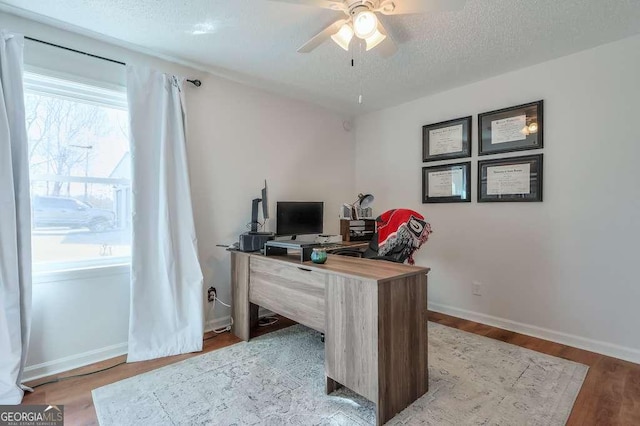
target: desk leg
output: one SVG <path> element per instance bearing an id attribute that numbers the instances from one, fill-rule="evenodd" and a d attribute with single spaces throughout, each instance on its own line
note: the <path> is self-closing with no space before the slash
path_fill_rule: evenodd
<path id="1" fill-rule="evenodd" d="M 257 323 L 258 307 L 249 302 L 249 269 L 250 255 L 243 253 L 231 252 L 231 278 L 232 300 L 232 316 L 233 320 L 232 333 L 244 341 L 249 341 L 251 327 Z"/>
<path id="2" fill-rule="evenodd" d="M 341 385 L 341 384 L 327 376 L 326 377 L 326 394 L 328 395 L 344 386 Z"/>
<path id="3" fill-rule="evenodd" d="M 384 424 L 428 391 L 428 343 L 427 314 L 425 302 L 427 295 L 427 276 L 417 274 L 379 284 L 378 289 L 378 370 L 377 421 L 379 425 Z"/>
<path id="4" fill-rule="evenodd" d="M 428 391 L 428 348 L 427 321 L 425 301 L 427 296 L 427 277 L 423 274 L 415 274 L 379 283 L 375 285 L 363 279 L 355 279 L 334 275 L 327 278 L 326 286 L 325 351 L 325 369 L 327 377 L 327 392 L 335 389 L 336 381 L 377 404 L 377 425 L 384 424 Z"/>
<path id="5" fill-rule="evenodd" d="M 259 318 L 259 305 L 253 304 L 254 303 L 249 303 L 249 333 L 250 335 L 251 330 L 255 330 L 258 326 Z"/>

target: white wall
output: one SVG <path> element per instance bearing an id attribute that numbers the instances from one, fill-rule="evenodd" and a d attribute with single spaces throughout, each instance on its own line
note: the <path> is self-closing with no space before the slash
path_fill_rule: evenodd
<path id="1" fill-rule="evenodd" d="M 416 258 L 418 264 L 431 267 L 428 292 L 432 309 L 640 362 L 640 308 L 640 281 L 638 273 L 640 230 L 640 149 L 638 125 L 640 114 L 640 36 L 613 43 L 360 117 L 356 123 L 356 187 L 376 194 L 376 210 L 398 207 L 411 208 L 426 215 L 435 232 Z M 544 99 L 544 203 L 476 203 L 477 113 Z M 421 125 L 473 114 L 472 204 L 421 204 Z M 471 287 L 473 279 L 482 282 L 483 296 L 472 296 Z M 537 152 L 528 151 L 509 155 L 525 155 Z"/>
<path id="2" fill-rule="evenodd" d="M 93 362 L 126 353 L 129 310 L 129 266 L 103 268 L 97 275 L 91 271 L 81 271 L 64 275 L 59 273 L 39 274 L 34 281 L 33 294 L 32 328 L 28 360 L 25 376 L 31 378 L 43 376 L 56 372 L 67 370 Z"/>
<path id="3" fill-rule="evenodd" d="M 251 218 L 251 199 L 260 197 L 260 191 L 267 178 L 271 220 L 267 224 L 267 230 L 275 231 L 275 201 L 324 201 L 324 232 L 339 234 L 338 210 L 341 204 L 354 198 L 354 134 L 343 130 L 343 118 L 316 106 L 286 99 L 210 76 L 202 79 L 204 86 L 190 95 L 188 108 L 190 121 L 188 151 L 196 226 L 201 263 L 207 286 L 212 285 L 218 290 L 218 296 L 228 304 L 231 300 L 229 283 L 230 277 L 228 252 L 215 245 L 237 242 L 239 234 L 246 231 Z M 227 308 L 223 308 L 226 315 L 230 312 Z"/>
<path id="4" fill-rule="evenodd" d="M 228 253 L 215 245 L 234 243 L 250 220 L 251 200 L 259 196 L 264 180 L 268 180 L 271 216 L 275 216 L 275 201 L 280 200 L 325 201 L 325 232 L 338 233 L 339 227 L 337 216 L 339 205 L 354 198 L 354 134 L 344 131 L 342 117 L 323 108 L 281 97 L 209 74 L 7 14 L 0 13 L 0 27 L 54 43 L 130 63 L 139 63 L 202 80 L 202 88 L 187 87 L 188 133 L 188 151 L 194 210 L 200 255 L 206 286 L 214 284 L 222 301 L 230 302 Z M 120 268 L 91 278 L 84 274 L 56 278 L 49 275 L 35 278 L 33 307 L 34 321 L 26 377 L 30 378 L 53 373 L 126 352 L 129 304 L 129 273 Z M 62 73 L 79 75 L 111 85 L 124 85 L 124 67 L 27 41 L 25 49 L 25 61 L 31 67 L 54 69 Z M 209 325 L 227 324 L 230 311 L 219 304 L 215 312 L 210 312 Z M 266 228 L 274 230 L 275 220 L 270 220 Z"/>
<path id="5" fill-rule="evenodd" d="M 260 191 L 267 179 L 270 216 L 265 229 L 275 232 L 276 201 L 324 201 L 324 233 L 339 233 L 338 209 L 341 204 L 353 198 L 355 173 L 353 167 L 355 150 L 354 133 L 345 131 L 343 125 L 344 117 L 314 105 L 288 99 L 210 75 L 200 75 L 203 85 L 197 89 L 191 89 L 187 97 L 188 119 L 188 151 L 193 204 L 200 259 L 205 281 L 205 288 L 211 285 L 216 287 L 219 298 L 227 303 L 231 302 L 229 253 L 215 245 L 237 243 L 239 234 L 248 230 L 246 225 L 251 221 L 251 200 L 260 197 Z M 231 310 L 218 304 L 215 312 L 210 309 L 207 314 L 209 326 L 226 322 Z"/>

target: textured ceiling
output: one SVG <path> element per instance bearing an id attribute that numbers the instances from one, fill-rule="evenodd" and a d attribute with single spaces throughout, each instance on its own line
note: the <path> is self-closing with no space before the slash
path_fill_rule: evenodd
<path id="1" fill-rule="evenodd" d="M 355 115 L 389 106 L 629 36 L 640 33 L 640 0 L 469 0 L 463 10 L 422 15 L 383 16 L 383 22 L 398 45 L 398 53 L 384 60 L 374 50 L 365 53 L 353 42 L 348 53 L 330 41 L 308 54 L 298 54 L 296 49 L 324 27 L 343 15 L 339 12 L 301 5 L 257 0 L 0 0 L 12 11 L 36 19 L 50 18 L 133 44 L 160 54 L 183 60 L 216 73 L 232 73 L 237 80 L 278 93 L 312 102 Z M 363 96 L 362 106 L 357 101 L 360 92 Z M 352 55 L 357 66 L 350 66 Z"/>

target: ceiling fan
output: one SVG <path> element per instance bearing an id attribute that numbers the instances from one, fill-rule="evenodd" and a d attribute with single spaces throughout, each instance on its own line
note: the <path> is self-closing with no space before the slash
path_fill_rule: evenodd
<path id="1" fill-rule="evenodd" d="M 354 35 L 366 42 L 366 51 L 372 50 L 375 46 L 380 46 L 378 50 L 383 57 L 388 57 L 396 53 L 397 47 L 378 18 L 377 13 L 388 15 L 410 14 L 462 9 L 467 0 L 271 0 L 281 2 L 320 7 L 343 12 L 347 17 L 336 21 L 313 37 L 296 51 L 300 53 L 309 53 L 330 38 L 343 49 L 347 51 Z"/>

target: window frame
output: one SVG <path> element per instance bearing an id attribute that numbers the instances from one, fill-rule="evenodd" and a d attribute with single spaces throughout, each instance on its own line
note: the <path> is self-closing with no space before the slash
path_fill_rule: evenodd
<path id="1" fill-rule="evenodd" d="M 26 66 L 23 76 L 24 94 L 32 94 L 58 97 L 69 100 L 128 111 L 128 107 L 125 87 L 82 78 L 74 75 L 55 72 L 35 67 Z M 32 272 L 33 284 L 41 284 L 67 280 L 84 279 L 89 279 L 101 276 L 129 273 L 131 265 L 131 255 L 75 260 L 70 261 L 32 262 Z M 65 182 L 95 183 L 102 184 L 126 184 L 131 185 L 131 179 L 126 179 L 91 177 L 75 177 L 71 176 L 66 178 Z M 34 181 L 50 178 L 52 176 L 30 174 L 30 181 L 35 177 Z M 54 180 L 61 180 L 58 176 Z M 82 204 L 86 203 L 76 200 Z"/>

